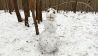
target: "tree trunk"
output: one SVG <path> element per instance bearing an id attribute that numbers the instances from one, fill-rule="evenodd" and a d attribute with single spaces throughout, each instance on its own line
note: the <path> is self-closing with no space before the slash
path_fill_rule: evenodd
<path id="1" fill-rule="evenodd" d="M 11 15 L 13 10 L 12 9 L 12 5 L 11 0 L 8 1 L 9 12 Z"/>
<path id="2" fill-rule="evenodd" d="M 42 21 L 42 0 L 39 0 L 39 16 L 41 23 Z"/>
<path id="3" fill-rule="evenodd" d="M 25 26 L 29 27 L 28 18 L 30 16 L 29 11 L 29 5 L 28 0 L 22 0 L 22 4 L 25 16 Z"/>
<path id="4" fill-rule="evenodd" d="M 39 7 L 39 0 L 36 0 L 36 19 L 38 23 L 40 23 L 39 16 L 39 9 L 38 11 Z"/>
<path id="5" fill-rule="evenodd" d="M 77 0 L 76 0 L 74 5 L 73 12 L 76 13 L 77 9 Z"/>
<path id="6" fill-rule="evenodd" d="M 19 11 L 17 3 L 17 0 L 13 0 L 14 8 L 17 16 L 18 22 L 22 22 L 22 19 L 20 14 Z"/>
<path id="7" fill-rule="evenodd" d="M 32 12 L 32 15 L 35 27 L 36 33 L 36 35 L 39 35 L 39 31 L 38 26 L 35 15 L 34 11 L 35 7 L 34 3 L 35 5 L 34 0 L 29 0 L 29 4 Z"/>
<path id="8" fill-rule="evenodd" d="M 42 22 L 42 1 L 40 0 L 36 0 L 36 18 L 38 21 L 38 23 Z"/>

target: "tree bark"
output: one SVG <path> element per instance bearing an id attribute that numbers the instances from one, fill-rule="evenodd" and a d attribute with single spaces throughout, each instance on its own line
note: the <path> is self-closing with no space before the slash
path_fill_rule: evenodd
<path id="1" fill-rule="evenodd" d="M 34 8 L 35 10 L 35 6 L 34 3 L 35 5 L 34 0 L 29 0 L 29 3 L 31 10 L 34 23 L 36 34 L 36 35 L 40 35 L 39 34 L 38 24 L 36 20 L 35 13 Z"/>
<path id="2" fill-rule="evenodd" d="M 20 14 L 19 11 L 17 3 L 17 0 L 13 0 L 14 8 L 17 16 L 18 22 L 22 22 L 22 19 Z"/>
<path id="3" fill-rule="evenodd" d="M 77 0 L 76 0 L 74 5 L 73 12 L 76 13 L 77 9 Z"/>
<path id="4" fill-rule="evenodd" d="M 40 1 L 36 0 L 36 19 L 38 23 L 40 23 L 39 16 L 39 9 L 38 11 L 39 7 L 39 2 Z"/>
<path id="5" fill-rule="evenodd" d="M 41 23 L 42 21 L 42 0 L 39 0 L 39 16 Z"/>
<path id="6" fill-rule="evenodd" d="M 42 1 L 40 0 L 36 0 L 36 18 L 38 21 L 38 23 L 42 22 Z"/>
<path id="7" fill-rule="evenodd" d="M 9 12 L 11 15 L 13 10 L 12 9 L 12 5 L 11 0 L 8 1 Z"/>
<path id="8" fill-rule="evenodd" d="M 28 18 L 30 16 L 29 11 L 29 5 L 28 0 L 22 0 L 22 4 L 25 16 L 25 26 L 29 27 Z"/>

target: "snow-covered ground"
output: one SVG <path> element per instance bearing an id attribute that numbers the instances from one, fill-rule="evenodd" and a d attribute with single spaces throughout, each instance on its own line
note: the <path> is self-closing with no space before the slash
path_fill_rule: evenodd
<path id="1" fill-rule="evenodd" d="M 55 55 L 56 56 L 98 56 L 98 13 L 96 14 L 90 12 L 88 13 L 82 12 L 84 13 L 77 12 L 76 14 L 72 12 L 61 12 L 56 14 L 57 29 L 56 33 L 55 33 L 62 42 L 60 43 L 63 44 L 59 46 L 59 50 L 58 51 Z M 45 56 L 41 54 L 37 46 L 38 44 L 38 40 L 40 36 L 38 36 L 35 35 L 35 30 L 32 18 L 33 17 L 29 17 L 30 26 L 29 28 L 24 26 L 24 22 L 19 23 L 17 22 L 17 18 L 14 11 L 12 15 L 8 14 L 10 13 L 5 13 L 2 11 L 0 11 L 0 56 Z M 43 33 L 44 27 L 44 23 L 42 22 L 43 23 L 39 24 L 40 35 L 41 35 L 42 31 Z M 43 18 L 45 22 L 46 15 L 45 11 L 44 13 L 43 11 Z M 24 18 L 23 12 L 21 12 L 22 18 Z M 52 56 L 50 55 L 48 54 L 48 56 Z"/>

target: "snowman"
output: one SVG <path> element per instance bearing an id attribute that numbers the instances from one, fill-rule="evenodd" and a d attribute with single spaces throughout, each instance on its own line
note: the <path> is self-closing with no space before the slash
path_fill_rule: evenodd
<path id="1" fill-rule="evenodd" d="M 39 42 L 38 47 L 41 53 L 44 54 L 53 54 L 57 52 L 58 50 L 57 44 L 58 40 L 57 36 L 56 35 L 56 19 L 55 21 L 56 15 L 56 10 L 52 8 L 49 8 L 46 13 L 46 21 L 44 23 L 45 29 L 39 36 Z"/>
<path id="2" fill-rule="evenodd" d="M 46 21 L 44 22 L 45 30 L 46 31 L 50 32 L 51 33 L 55 33 L 56 31 L 56 10 L 52 8 L 49 8 L 46 13 Z"/>

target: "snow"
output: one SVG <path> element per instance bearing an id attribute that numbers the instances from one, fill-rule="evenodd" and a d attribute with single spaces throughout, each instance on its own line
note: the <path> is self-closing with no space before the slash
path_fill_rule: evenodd
<path id="1" fill-rule="evenodd" d="M 60 43 L 58 48 L 59 48 L 58 52 L 54 55 L 53 56 L 98 56 L 98 13 L 95 14 L 91 12 L 87 13 L 84 12 L 82 13 L 79 12 L 75 13 L 68 11 L 70 12 L 65 12 L 61 11 L 61 12 L 56 14 L 56 26 L 57 24 L 56 28 L 57 28 L 55 35 L 59 38 L 60 42 L 58 43 Z M 39 25 L 40 35 L 39 36 L 35 35 L 35 30 L 33 22 L 32 17 L 29 17 L 30 27 L 25 27 L 24 22 L 19 23 L 17 22 L 17 18 L 14 11 L 11 16 L 9 13 L 4 13 L 4 11 L 0 11 L 0 56 L 46 56 L 42 54 L 41 54 L 38 48 L 38 45 L 39 41 L 38 41 L 45 28 L 43 22 L 40 24 Z M 46 13 L 47 12 L 43 11 L 43 18 L 45 22 L 46 19 Z M 23 11 L 21 11 L 22 18 L 24 18 Z M 48 56 L 52 56 L 51 54 L 48 54 Z M 47 36 L 47 33 L 43 34 Z"/>

